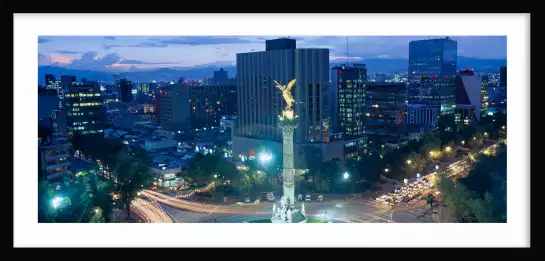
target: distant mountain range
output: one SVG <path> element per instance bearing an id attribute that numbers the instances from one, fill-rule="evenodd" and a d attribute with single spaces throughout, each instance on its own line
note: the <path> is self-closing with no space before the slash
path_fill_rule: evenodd
<path id="1" fill-rule="evenodd" d="M 125 72 L 120 72 L 120 78 L 125 78 L 134 82 L 148 82 L 153 80 L 160 81 L 175 81 L 182 76 L 189 80 L 199 80 L 204 78 L 213 76 L 214 71 L 219 70 L 218 66 L 177 69 L 164 68 L 152 70 L 144 70 Z M 107 82 L 113 82 L 114 79 L 113 72 L 96 71 L 86 70 L 77 70 L 51 66 L 40 66 L 38 69 L 39 83 L 43 84 L 45 80 L 45 74 L 52 74 L 58 77 L 62 74 L 75 75 L 78 80 L 85 78 L 88 80 L 101 80 Z M 369 75 L 373 75 L 378 72 L 392 73 L 397 72 L 407 72 L 408 62 L 406 59 L 367 59 L 358 61 L 350 61 L 346 64 L 361 63 L 366 64 Z M 481 72 L 499 72 L 499 67 L 506 66 L 507 62 L 505 59 L 483 59 L 464 57 L 460 56 L 458 59 L 458 69 L 467 68 L 471 68 Z M 236 73 L 236 66 L 228 66 L 223 68 L 228 72 L 229 77 L 234 77 Z M 330 67 L 342 64 L 337 61 L 330 63 Z"/>

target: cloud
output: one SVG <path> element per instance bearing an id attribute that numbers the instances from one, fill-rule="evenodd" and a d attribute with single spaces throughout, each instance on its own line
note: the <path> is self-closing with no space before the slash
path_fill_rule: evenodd
<path id="1" fill-rule="evenodd" d="M 38 43 L 41 44 L 42 43 L 46 43 L 50 41 L 50 40 L 44 38 L 40 38 L 39 36 L 38 41 Z"/>
<path id="2" fill-rule="evenodd" d="M 249 43 L 253 43 L 252 41 L 244 39 L 237 37 L 230 37 L 217 36 L 213 37 L 193 36 L 189 36 L 187 37 L 178 37 L 169 39 L 155 38 L 149 38 L 150 42 L 151 41 L 159 42 L 165 44 L 193 45 L 191 46 L 198 45 L 206 45 L 229 44 Z"/>
<path id="3" fill-rule="evenodd" d="M 81 56 L 81 58 L 73 60 L 69 67 L 76 69 L 97 70 L 104 69 L 115 64 L 118 64 L 123 58 L 116 53 L 110 53 L 103 57 L 98 56 L 96 52 L 92 51 L 88 51 Z"/>
<path id="4" fill-rule="evenodd" d="M 127 47 L 146 48 L 163 48 L 169 46 L 166 44 L 162 43 L 144 42 L 142 43 L 140 43 L 132 45 L 110 45 L 104 44 L 103 47 L 106 50 L 108 50 L 112 48 Z"/>
<path id="5" fill-rule="evenodd" d="M 57 50 L 56 52 L 60 53 L 61 54 L 78 54 L 82 52 L 80 52 L 65 50 Z"/>
<path id="6" fill-rule="evenodd" d="M 104 39 L 111 40 L 116 40 L 116 37 L 112 36 L 105 36 Z"/>
<path id="7" fill-rule="evenodd" d="M 51 64 L 51 60 L 48 55 L 45 55 L 41 53 L 38 53 L 38 62 L 39 66 L 49 65 Z"/>
<path id="8" fill-rule="evenodd" d="M 167 65 L 169 64 L 176 65 L 179 63 L 165 62 L 149 62 L 137 60 L 127 59 L 121 59 L 123 60 L 119 61 L 119 64 L 131 64 L 133 65 L 138 64 L 142 64 L 159 65 Z"/>

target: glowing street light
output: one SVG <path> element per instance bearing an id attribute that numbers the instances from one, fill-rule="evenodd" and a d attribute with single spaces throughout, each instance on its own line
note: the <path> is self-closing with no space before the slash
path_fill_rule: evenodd
<path id="1" fill-rule="evenodd" d="M 215 173 L 214 178 L 218 178 L 218 175 L 216 174 Z"/>
<path id="2" fill-rule="evenodd" d="M 413 162 L 411 160 L 407 160 L 406 162 L 407 164 L 411 164 Z"/>
<path id="3" fill-rule="evenodd" d="M 445 149 L 446 152 L 448 152 L 452 151 L 452 147 L 448 146 L 446 146 Z"/>
<path id="4" fill-rule="evenodd" d="M 267 163 L 272 160 L 272 154 L 268 153 L 260 153 L 259 158 L 259 159 L 263 164 Z"/>
<path id="5" fill-rule="evenodd" d="M 349 173 L 347 172 L 346 171 L 343 175 L 343 179 L 346 180 L 349 178 Z"/>
<path id="6" fill-rule="evenodd" d="M 439 169 L 439 165 L 436 165 L 435 168 L 437 171 Z"/>
<path id="7" fill-rule="evenodd" d="M 387 168 L 383 170 L 387 173 L 388 171 L 389 173 L 389 169 Z"/>
<path id="8" fill-rule="evenodd" d="M 461 144 L 464 145 L 465 143 L 464 139 L 462 142 L 461 140 Z"/>
<path id="9" fill-rule="evenodd" d="M 55 208 L 59 207 L 63 200 L 63 198 L 58 196 L 52 199 L 52 204 L 53 208 Z"/>

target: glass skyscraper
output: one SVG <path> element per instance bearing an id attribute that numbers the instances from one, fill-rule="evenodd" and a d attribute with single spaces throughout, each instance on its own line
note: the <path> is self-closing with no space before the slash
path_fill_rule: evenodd
<path id="1" fill-rule="evenodd" d="M 449 114 L 454 113 L 456 84 L 455 80 L 457 63 L 457 42 L 447 37 L 447 38 L 412 41 L 409 44 L 409 60 L 408 77 L 409 83 L 407 96 L 409 104 L 420 104 L 433 109 L 440 109 L 441 114 Z"/>

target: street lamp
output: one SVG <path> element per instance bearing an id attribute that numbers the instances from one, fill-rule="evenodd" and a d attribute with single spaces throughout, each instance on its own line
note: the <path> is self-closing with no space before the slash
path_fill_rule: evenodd
<path id="1" fill-rule="evenodd" d="M 435 168 L 437 171 L 439 169 L 439 165 L 436 165 Z"/>
<path id="2" fill-rule="evenodd" d="M 389 169 L 387 168 L 383 170 L 387 173 L 388 171 L 389 173 Z"/>
<path id="3" fill-rule="evenodd" d="M 348 172 L 344 172 L 343 177 L 343 179 L 345 183 L 345 193 L 347 194 L 346 196 L 346 200 L 348 199 L 347 186 L 347 182 L 349 177 L 349 173 Z"/>
<path id="4" fill-rule="evenodd" d="M 407 160 L 406 162 L 407 164 L 411 164 L 413 162 L 411 160 Z"/>
<path id="5" fill-rule="evenodd" d="M 56 197 L 52 199 L 52 204 L 53 208 L 55 208 L 59 207 L 61 203 L 63 200 L 63 198 L 58 196 L 56 196 Z"/>
<path id="6" fill-rule="evenodd" d="M 263 152 L 259 154 L 259 159 L 262 164 L 265 164 L 272 160 L 272 154 L 268 153 L 265 153 Z"/>

